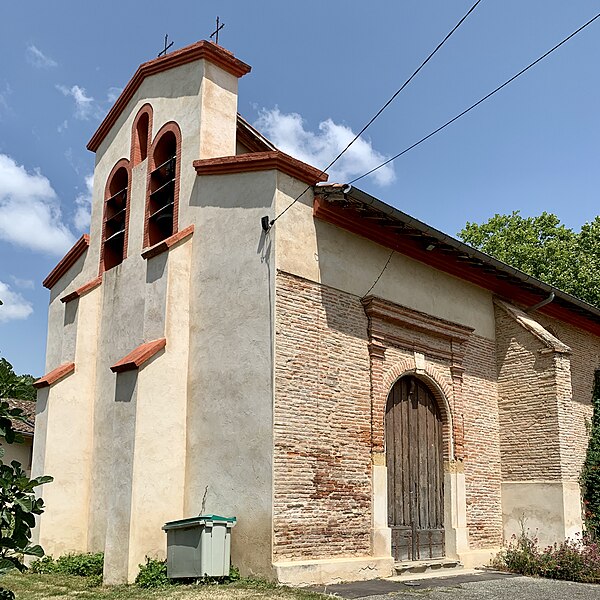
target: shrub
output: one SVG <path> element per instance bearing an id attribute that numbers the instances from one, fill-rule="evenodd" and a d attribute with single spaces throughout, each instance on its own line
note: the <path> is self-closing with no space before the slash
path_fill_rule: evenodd
<path id="1" fill-rule="evenodd" d="M 598 544 L 587 541 L 572 540 L 568 539 L 559 544 L 555 544 L 544 549 L 540 549 L 536 540 L 529 537 L 523 532 L 520 536 L 513 539 L 507 548 L 501 551 L 492 561 L 492 566 L 520 574 L 587 583 L 600 583 L 600 548 Z"/>
<path id="2" fill-rule="evenodd" d="M 55 561 L 51 555 L 46 555 L 40 559 L 32 562 L 30 566 L 30 571 L 34 573 L 43 574 L 56 573 L 56 568 Z"/>
<path id="3" fill-rule="evenodd" d="M 162 561 L 146 556 L 146 563 L 139 565 L 140 570 L 134 582 L 140 587 L 145 588 L 165 587 L 171 583 L 167 575 L 167 570 L 166 561 Z"/>
<path id="4" fill-rule="evenodd" d="M 91 576 L 102 576 L 103 571 L 104 553 L 91 553 L 71 554 L 63 555 L 56 560 L 56 568 L 57 572 L 72 575 L 88 577 Z"/>
<path id="5" fill-rule="evenodd" d="M 57 573 L 85 577 L 92 577 L 97 579 L 100 585 L 102 578 L 104 557 L 103 553 L 70 553 L 62 556 L 55 560 L 50 556 L 46 556 L 39 560 L 33 562 L 30 567 L 32 572 L 42 574 Z"/>
<path id="6" fill-rule="evenodd" d="M 15 593 L 10 590 L 0 587 L 0 600 L 15 600 Z"/>

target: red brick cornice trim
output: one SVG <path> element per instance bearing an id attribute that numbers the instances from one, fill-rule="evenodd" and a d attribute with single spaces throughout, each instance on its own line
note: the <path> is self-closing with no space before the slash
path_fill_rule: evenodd
<path id="1" fill-rule="evenodd" d="M 251 67 L 237 58 L 229 51 L 208 41 L 203 40 L 191 45 L 161 57 L 142 64 L 128 83 L 103 121 L 87 145 L 88 150 L 96 152 L 101 143 L 115 123 L 146 77 L 198 60 L 204 59 L 218 66 L 229 73 L 239 78 L 250 72 Z"/>
<path id="2" fill-rule="evenodd" d="M 161 338 L 150 342 L 142 344 L 132 351 L 119 361 L 109 368 L 116 373 L 137 369 L 141 366 L 166 346 L 166 338 Z"/>
<path id="3" fill-rule="evenodd" d="M 374 296 L 369 296 L 361 300 L 365 311 L 370 320 L 370 327 L 374 327 L 376 321 L 382 321 L 390 324 L 428 333 L 433 336 L 450 339 L 460 343 L 466 342 L 474 330 L 473 328 L 434 317 L 422 312 L 407 308 Z"/>
<path id="4" fill-rule="evenodd" d="M 144 259 L 148 259 L 169 250 L 173 246 L 182 241 L 192 236 L 194 231 L 194 226 L 193 224 L 165 239 L 151 247 L 144 250 L 141 255 Z"/>
<path id="5" fill-rule="evenodd" d="M 33 383 L 34 387 L 38 389 L 50 386 L 61 379 L 74 372 L 75 368 L 75 364 L 71 362 L 62 365 L 49 372 Z"/>
<path id="6" fill-rule="evenodd" d="M 99 286 L 102 282 L 102 276 L 99 276 L 94 279 L 81 286 L 72 292 L 60 298 L 60 302 L 66 303 L 80 297 Z"/>
<path id="7" fill-rule="evenodd" d="M 43 286 L 50 289 L 59 281 L 89 247 L 89 234 L 84 234 L 79 239 L 60 261 L 50 273 L 43 281 Z"/>
<path id="8" fill-rule="evenodd" d="M 278 170 L 298 179 L 304 183 L 313 185 L 319 182 L 327 181 L 329 175 L 323 174 L 320 170 L 279 151 L 272 151 L 268 152 L 261 152 L 199 160 L 194 161 L 193 165 L 198 175 L 216 175 L 271 170 Z"/>

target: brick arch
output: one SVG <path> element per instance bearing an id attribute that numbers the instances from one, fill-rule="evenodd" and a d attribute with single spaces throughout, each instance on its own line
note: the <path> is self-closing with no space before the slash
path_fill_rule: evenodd
<path id="1" fill-rule="evenodd" d="M 181 167 L 181 143 L 182 137 L 179 125 L 175 121 L 171 121 L 164 124 L 156 134 L 148 150 L 148 170 L 146 190 L 145 215 L 144 222 L 144 247 L 149 247 L 149 228 L 148 223 L 150 203 L 151 181 L 151 172 L 159 165 L 155 165 L 154 156 L 157 146 L 163 136 L 168 132 L 172 132 L 176 140 L 176 161 L 173 212 L 173 225 L 172 234 L 178 233 L 178 224 L 180 175 Z"/>
<path id="2" fill-rule="evenodd" d="M 141 162 L 148 156 L 152 143 L 153 109 L 149 103 L 145 103 L 139 110 L 132 124 L 131 137 L 130 159 L 132 167 L 134 167 Z M 139 139 L 138 132 L 138 125 L 141 118 L 146 115 L 148 118 L 148 131 L 146 132 L 145 149 L 146 156 L 142 155 L 144 154 L 142 144 L 144 143 Z"/>
<path id="3" fill-rule="evenodd" d="M 431 392 L 435 399 L 442 417 L 443 453 L 444 459 L 449 461 L 454 459 L 454 429 L 452 412 L 450 406 L 450 399 L 452 395 L 452 389 L 446 382 L 442 373 L 432 364 L 426 362 L 423 369 L 417 368 L 415 359 L 411 357 L 400 361 L 392 366 L 385 374 L 383 378 L 379 404 L 383 408 L 381 412 L 384 420 L 388 396 L 395 383 L 403 377 L 410 375 L 415 377 L 423 382 Z M 383 421 L 380 425 L 385 432 L 385 425 Z"/>

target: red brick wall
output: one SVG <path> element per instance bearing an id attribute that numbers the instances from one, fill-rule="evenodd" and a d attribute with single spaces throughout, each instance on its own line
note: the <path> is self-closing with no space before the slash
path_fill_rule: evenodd
<path id="1" fill-rule="evenodd" d="M 561 479 L 561 460 L 557 396 L 557 383 L 554 352 L 548 350 L 545 345 L 500 308 L 496 307 L 496 316 L 499 406 L 501 432 L 500 441 L 502 460 L 502 476 L 506 481 L 557 480 Z"/>
<path id="2" fill-rule="evenodd" d="M 386 392 L 372 396 L 377 399 L 371 415 L 371 384 L 368 345 L 368 322 L 358 297 L 281 272 L 277 274 L 276 307 L 274 506 L 274 556 L 275 560 L 369 555 L 371 521 L 371 445 L 380 452 Z M 464 453 L 469 537 L 472 548 L 495 546 L 501 542 L 500 463 L 494 342 L 472 334 L 464 349 L 464 379 L 453 377 L 450 360 L 426 356 L 426 373 L 446 395 L 461 442 L 457 447 Z M 414 365 L 413 350 L 388 346 L 384 358 L 374 360 L 375 378 L 390 384 L 385 377 L 399 365 Z M 429 341 L 433 352 L 446 353 L 451 344 L 438 339 Z M 413 339 L 404 330 L 405 340 Z M 423 343 L 424 335 L 414 337 Z"/>
<path id="3" fill-rule="evenodd" d="M 274 556 L 275 560 L 345 556 L 370 555 L 371 504 L 370 404 L 369 357 L 367 347 L 367 319 L 358 298 L 285 274 L 278 274 L 276 294 L 276 336 L 274 434 Z"/>
<path id="4" fill-rule="evenodd" d="M 469 541 L 471 548 L 482 548 L 501 545 L 502 539 L 501 484 L 498 405 L 496 375 L 495 342 L 473 334 L 467 343 L 462 391 L 462 408 L 456 418 L 463 418 L 464 438 L 464 463 Z"/>
<path id="5" fill-rule="evenodd" d="M 563 470 L 565 479 L 578 480 L 587 447 L 588 439 L 585 420 L 590 421 L 592 412 L 591 400 L 595 369 L 600 369 L 600 338 L 590 334 L 583 330 L 539 314 L 535 312 L 535 318 L 552 333 L 571 348 L 572 352 L 570 356 L 570 371 L 572 394 L 572 400 L 567 403 L 563 402 L 561 410 L 561 420 L 567 433 L 563 438 Z"/>

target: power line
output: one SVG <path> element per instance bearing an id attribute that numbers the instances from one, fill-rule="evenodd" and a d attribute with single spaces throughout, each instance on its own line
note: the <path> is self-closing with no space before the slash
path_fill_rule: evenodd
<path id="1" fill-rule="evenodd" d="M 379 165 L 349 182 L 351 184 L 362 179 L 395 160 L 441 131 L 456 121 L 508 85 L 538 63 L 544 59 L 600 17 L 600 12 L 591 19 L 545 53 L 502 84 L 447 122 L 402 151 Z"/>
<path id="2" fill-rule="evenodd" d="M 369 289 L 362 297 L 363 298 L 367 297 L 368 295 L 374 288 L 386 270 L 396 250 L 392 250 L 383 268 Z"/>
<path id="3" fill-rule="evenodd" d="M 320 171 L 319 175 L 325 174 L 344 154 L 360 137 L 383 112 L 407 86 L 462 24 L 475 9 L 482 0 L 477 0 L 466 13 L 411 75 L 391 97 L 363 127 L 346 146 L 324 169 Z M 313 186 L 309 185 L 277 216 L 268 223 L 268 229 Z"/>
<path id="4" fill-rule="evenodd" d="M 468 11 L 457 23 L 453 28 L 412 74 L 392 96 L 367 123 L 342 151 L 335 157 L 323 171 L 325 172 L 334 165 L 337 161 L 358 139 L 383 112 L 405 88 L 430 60 L 461 25 L 475 9 L 482 0 L 477 0 Z"/>

